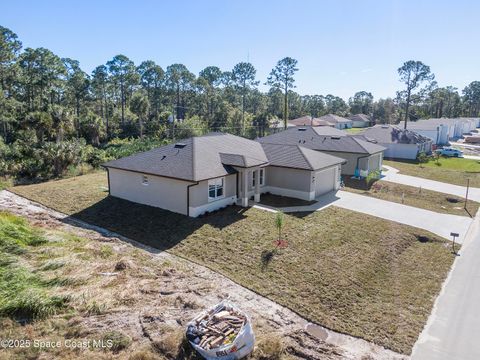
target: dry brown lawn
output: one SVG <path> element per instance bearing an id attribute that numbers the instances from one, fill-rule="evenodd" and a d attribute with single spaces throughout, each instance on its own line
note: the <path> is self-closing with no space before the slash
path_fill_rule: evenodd
<path id="1" fill-rule="evenodd" d="M 255 209 L 229 208 L 202 218 L 193 219 L 156 208 L 149 207 L 106 196 L 102 188 L 107 182 L 98 173 L 71 179 L 36 185 L 12 188 L 14 192 L 85 221 L 117 232 L 125 236 L 207 266 L 229 277 L 235 281 L 293 310 L 306 318 L 338 331 L 360 337 L 400 352 L 408 354 L 424 325 L 436 297 L 453 261 L 453 257 L 443 239 L 426 231 L 343 209 L 332 207 L 320 212 L 286 215 L 283 236 L 288 242 L 288 248 L 274 252 L 273 242 L 276 237 L 274 222 L 275 214 Z"/>

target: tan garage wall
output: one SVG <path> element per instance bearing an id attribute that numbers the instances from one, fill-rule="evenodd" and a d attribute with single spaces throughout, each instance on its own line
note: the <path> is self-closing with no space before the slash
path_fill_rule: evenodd
<path id="1" fill-rule="evenodd" d="M 143 184 L 143 174 L 134 172 L 109 168 L 109 175 L 110 195 L 127 200 L 168 210 L 182 214 L 187 214 L 187 186 L 192 183 L 189 182 L 151 175 L 146 175 L 148 179 L 148 185 Z"/>
<path id="2" fill-rule="evenodd" d="M 313 199 L 315 194 L 313 180 L 313 172 L 308 170 L 304 170 L 271 166 L 266 167 L 266 185 L 262 192 L 270 192 L 273 194 L 298 198 L 308 200 Z"/>

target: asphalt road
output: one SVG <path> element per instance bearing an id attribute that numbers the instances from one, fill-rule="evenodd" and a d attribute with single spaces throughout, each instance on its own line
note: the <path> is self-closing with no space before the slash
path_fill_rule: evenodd
<path id="1" fill-rule="evenodd" d="M 444 285 L 442 291 L 437 299 L 431 315 L 424 330 L 421 334 L 413 349 L 412 360 L 480 360 L 480 216 L 477 215 L 466 237 L 460 253 L 455 262 L 452 270 Z"/>

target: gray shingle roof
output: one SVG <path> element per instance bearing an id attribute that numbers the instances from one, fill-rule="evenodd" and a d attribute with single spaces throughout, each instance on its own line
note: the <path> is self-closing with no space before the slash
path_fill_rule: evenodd
<path id="1" fill-rule="evenodd" d="M 315 127 L 314 130 L 317 134 L 321 135 L 340 136 L 347 136 L 347 134 L 345 131 L 332 127 L 324 126 L 320 126 L 322 127 Z"/>
<path id="2" fill-rule="evenodd" d="M 327 121 L 333 123 L 349 123 L 353 121 L 334 114 L 328 114 L 323 116 L 322 116 L 319 118 L 318 119 Z"/>
<path id="3" fill-rule="evenodd" d="M 317 170 L 344 163 L 346 160 L 334 156 L 322 153 L 297 145 L 287 145 L 263 143 L 262 145 L 268 158 L 270 165 L 275 166 L 312 170 Z"/>
<path id="4" fill-rule="evenodd" d="M 287 122 L 289 123 L 296 126 L 308 126 L 312 125 L 312 119 L 314 119 L 310 116 L 304 116 L 302 117 L 290 120 Z"/>
<path id="5" fill-rule="evenodd" d="M 377 125 L 373 127 L 365 130 L 358 134 L 357 136 L 353 135 L 355 137 L 362 139 L 372 140 L 382 144 L 392 143 L 407 144 L 418 144 L 428 142 L 432 140 L 413 131 L 407 130 L 397 126 L 389 125 Z"/>
<path id="6" fill-rule="evenodd" d="M 261 145 L 257 142 L 229 134 L 217 133 L 211 133 L 204 136 L 185 139 L 178 142 L 185 145 L 179 148 L 172 144 L 105 163 L 104 167 L 109 167 L 192 181 L 197 181 L 226 175 L 233 172 L 232 166 L 250 167 L 269 163 Z"/>
<path id="7" fill-rule="evenodd" d="M 379 145 L 350 136 L 324 135 L 319 134 L 316 130 L 320 131 L 324 128 L 308 127 L 300 128 L 296 127 L 294 128 L 290 128 L 281 132 L 258 139 L 262 144 L 268 143 L 272 144 L 293 145 L 299 145 L 313 150 L 337 152 L 343 152 L 365 154 L 374 154 L 385 150 L 385 148 Z"/>
<path id="8" fill-rule="evenodd" d="M 290 125 L 299 126 L 334 126 L 336 122 L 331 122 L 318 118 L 314 118 L 310 116 L 305 116 L 291 120 L 287 121 Z"/>
<path id="9" fill-rule="evenodd" d="M 347 118 L 353 121 L 361 121 L 369 123 L 371 121 L 369 116 L 364 114 L 357 114 L 350 116 Z"/>

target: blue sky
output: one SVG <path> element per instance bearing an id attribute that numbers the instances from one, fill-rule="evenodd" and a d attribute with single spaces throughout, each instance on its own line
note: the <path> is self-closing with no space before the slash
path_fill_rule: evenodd
<path id="1" fill-rule="evenodd" d="M 407 59 L 421 60 L 431 67 L 440 86 L 454 85 L 461 90 L 471 81 L 480 80 L 480 27 L 479 22 L 480 2 L 463 0 L 449 1 L 444 0 L 430 1 L 414 0 L 392 1 L 350 0 L 346 1 L 260 0 L 146 1 L 94 0 L 72 1 L 23 1 L 3 1 L 0 7 L 0 24 L 16 32 L 26 47 L 47 47 L 61 57 L 69 57 L 79 60 L 83 69 L 89 72 L 96 66 L 104 63 L 121 52 L 138 64 L 143 60 L 152 59 L 163 67 L 176 62 L 184 63 L 195 74 L 208 65 L 217 65 L 223 70 L 230 70 L 237 62 L 249 60 L 256 67 L 258 79 L 263 83 L 276 62 L 283 57 L 290 56 L 299 61 L 296 79 L 297 91 L 302 94 L 334 94 L 347 99 L 357 91 L 364 90 L 372 92 L 376 98 L 391 96 L 402 86 L 399 82 L 396 70 Z"/>

